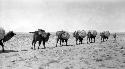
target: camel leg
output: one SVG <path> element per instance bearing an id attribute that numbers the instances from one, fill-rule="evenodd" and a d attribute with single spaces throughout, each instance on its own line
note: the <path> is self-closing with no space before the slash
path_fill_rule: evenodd
<path id="1" fill-rule="evenodd" d="M 62 41 L 60 38 L 60 46 Z"/>
<path id="2" fill-rule="evenodd" d="M 81 44 L 81 38 L 79 36 L 78 41 L 79 39 L 79 44 Z"/>
<path id="3" fill-rule="evenodd" d="M 32 46 L 34 43 L 34 39 L 32 42 Z"/>
<path id="4" fill-rule="evenodd" d="M 102 36 L 101 38 L 101 43 L 102 41 Z"/>
<path id="5" fill-rule="evenodd" d="M 67 42 L 64 40 L 65 39 L 61 40 L 61 44 L 63 47 L 64 42 Z"/>
<path id="6" fill-rule="evenodd" d="M 94 38 L 94 44 L 95 42 L 95 36 Z"/>
<path id="7" fill-rule="evenodd" d="M 76 38 L 76 46 L 77 44 L 78 38 L 77 40 Z"/>
<path id="8" fill-rule="evenodd" d="M 57 42 L 58 44 L 59 39 L 57 38 L 56 46 L 57 48 Z"/>
<path id="9" fill-rule="evenodd" d="M 36 41 L 34 44 L 34 50 L 36 50 L 35 47 Z"/>
<path id="10" fill-rule="evenodd" d="M 101 42 L 104 42 L 104 38 L 102 36 L 101 38 Z"/>
<path id="11" fill-rule="evenodd" d="M 109 39 L 107 36 L 107 41 Z"/>
<path id="12" fill-rule="evenodd" d="M 40 46 L 42 41 L 39 41 L 39 43 L 38 50 Z"/>
<path id="13" fill-rule="evenodd" d="M 105 41 L 107 41 L 107 38 L 105 38 Z"/>
<path id="14" fill-rule="evenodd" d="M 34 44 L 35 40 L 32 41 L 32 46 L 34 46 Z M 30 48 L 33 49 L 33 47 Z"/>
<path id="15" fill-rule="evenodd" d="M 43 40 L 43 42 L 44 50 L 46 48 L 45 45 L 45 40 Z"/>
<path id="16" fill-rule="evenodd" d="M 107 41 L 107 38 L 105 38 L 105 41 Z"/>
<path id="17" fill-rule="evenodd" d="M 34 47 L 34 51 L 35 49 L 35 47 L 36 41 L 32 41 L 34 42 L 32 43 Z"/>
<path id="18" fill-rule="evenodd" d="M 92 38 L 90 38 L 90 43 L 92 43 Z"/>
<path id="19" fill-rule="evenodd" d="M 87 45 L 88 43 L 88 39 L 90 43 L 90 38 L 87 37 Z"/>
<path id="20" fill-rule="evenodd" d="M 104 43 L 104 39 L 103 37 L 103 41 Z"/>
<path id="21" fill-rule="evenodd" d="M 92 38 L 90 38 L 90 43 L 92 43 Z"/>
<path id="22" fill-rule="evenodd" d="M 65 40 L 66 44 L 67 47 L 67 41 L 69 40 Z"/>
<path id="23" fill-rule="evenodd" d="M 1 47 L 2 45 L 2 52 L 6 51 L 4 50 L 4 46 L 1 40 L 0 42 Z"/>
<path id="24" fill-rule="evenodd" d="M 88 43 L 88 36 L 87 38 L 87 45 Z"/>
<path id="25" fill-rule="evenodd" d="M 79 38 L 79 43 L 80 45 L 81 41 Z"/>
<path id="26" fill-rule="evenodd" d="M 84 39 L 80 39 L 81 44 L 82 44 L 82 40 Z"/>
<path id="27" fill-rule="evenodd" d="M 4 51 L 4 46 L 2 42 L 2 50 L 4 53 L 5 49 Z"/>

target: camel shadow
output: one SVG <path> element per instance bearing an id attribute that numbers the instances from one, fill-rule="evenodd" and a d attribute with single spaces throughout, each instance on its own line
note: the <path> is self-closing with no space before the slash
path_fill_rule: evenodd
<path id="1" fill-rule="evenodd" d="M 1 50 L 0 49 L 0 54 L 3 53 L 8 53 L 13 52 L 17 52 L 19 51 L 11 50 L 5 50 L 4 52 Z"/>
<path id="2" fill-rule="evenodd" d="M 87 43 L 78 43 L 75 45 L 80 45 L 85 44 Z"/>
<path id="3" fill-rule="evenodd" d="M 61 47 L 64 46 L 74 46 L 72 45 L 61 45 Z"/>
<path id="4" fill-rule="evenodd" d="M 20 50 L 23 51 L 29 51 L 27 50 L 23 49 L 25 50 Z"/>

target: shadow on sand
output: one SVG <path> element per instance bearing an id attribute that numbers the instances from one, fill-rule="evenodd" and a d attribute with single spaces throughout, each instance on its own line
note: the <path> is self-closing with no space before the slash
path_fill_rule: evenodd
<path id="1" fill-rule="evenodd" d="M 13 52 L 17 52 L 19 51 L 11 50 L 6 50 L 3 52 L 1 51 L 3 50 L 0 50 L 0 54 L 2 53 L 8 53 Z"/>
<path id="2" fill-rule="evenodd" d="M 60 45 L 63 46 L 74 46 L 72 45 Z"/>
<path id="3" fill-rule="evenodd" d="M 27 50 L 23 49 L 25 50 L 20 50 L 23 51 L 29 51 Z"/>

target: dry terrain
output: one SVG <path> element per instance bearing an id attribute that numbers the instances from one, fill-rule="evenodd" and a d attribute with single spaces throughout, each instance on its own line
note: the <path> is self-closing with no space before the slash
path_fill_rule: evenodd
<path id="1" fill-rule="evenodd" d="M 86 41 L 86 37 L 83 42 L 85 44 L 77 45 L 75 43 L 75 38 L 71 37 L 68 42 L 68 45 L 70 46 L 60 46 L 58 43 L 58 47 L 55 47 L 56 43 L 56 38 L 54 34 L 50 36 L 50 38 L 48 42 L 46 44 L 47 49 L 42 49 L 43 48 L 42 43 L 40 47 L 41 49 L 33 50 L 31 49 L 32 45 L 31 46 L 32 38 L 32 34 L 24 33 L 19 33 L 15 36 L 9 41 L 5 43 L 5 53 L 1 52 L 2 47 L 0 45 L 0 69 L 125 69 L 125 35 L 124 33 L 122 34 L 119 33 L 118 38 L 117 36 L 117 41 L 114 41 L 113 37 L 111 35 L 108 41 L 101 43 L 100 42 L 100 38 L 101 37 L 97 36 L 96 41 L 96 43 L 87 44 Z M 38 44 L 36 44 L 36 49 L 38 46 Z"/>

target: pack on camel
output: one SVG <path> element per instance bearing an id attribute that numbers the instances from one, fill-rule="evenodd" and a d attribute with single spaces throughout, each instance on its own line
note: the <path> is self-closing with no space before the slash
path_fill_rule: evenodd
<path id="1" fill-rule="evenodd" d="M 45 45 L 45 41 L 46 43 L 49 39 L 50 33 L 49 32 L 47 33 L 44 31 L 46 30 L 38 29 L 38 31 L 32 32 L 29 33 L 33 33 L 33 37 L 32 44 L 34 47 L 34 51 L 35 49 L 35 45 L 38 40 L 39 43 L 38 50 L 41 44 L 41 42 L 43 42 L 44 50 L 46 48 Z"/>
<path id="2" fill-rule="evenodd" d="M 4 42 L 8 41 L 9 40 L 15 35 L 16 35 L 13 31 L 9 31 L 6 35 L 5 33 L 5 30 L 2 28 L 0 28 L 0 44 L 2 47 L 2 51 L 4 52 L 5 51 L 4 48 Z"/>
<path id="3" fill-rule="evenodd" d="M 56 34 L 57 37 L 56 48 L 57 46 L 58 41 L 60 41 L 60 45 L 62 45 L 61 42 L 66 42 L 66 47 L 67 45 L 68 39 L 70 38 L 70 34 L 66 31 L 62 31 L 64 30 L 60 31 L 57 31 Z"/>
<path id="4" fill-rule="evenodd" d="M 84 39 L 86 36 L 86 31 L 82 30 L 78 30 L 77 32 L 76 30 L 73 34 L 73 37 L 77 38 L 76 39 L 76 44 L 77 46 L 77 42 L 79 39 L 79 44 L 82 44 L 83 37 Z"/>

